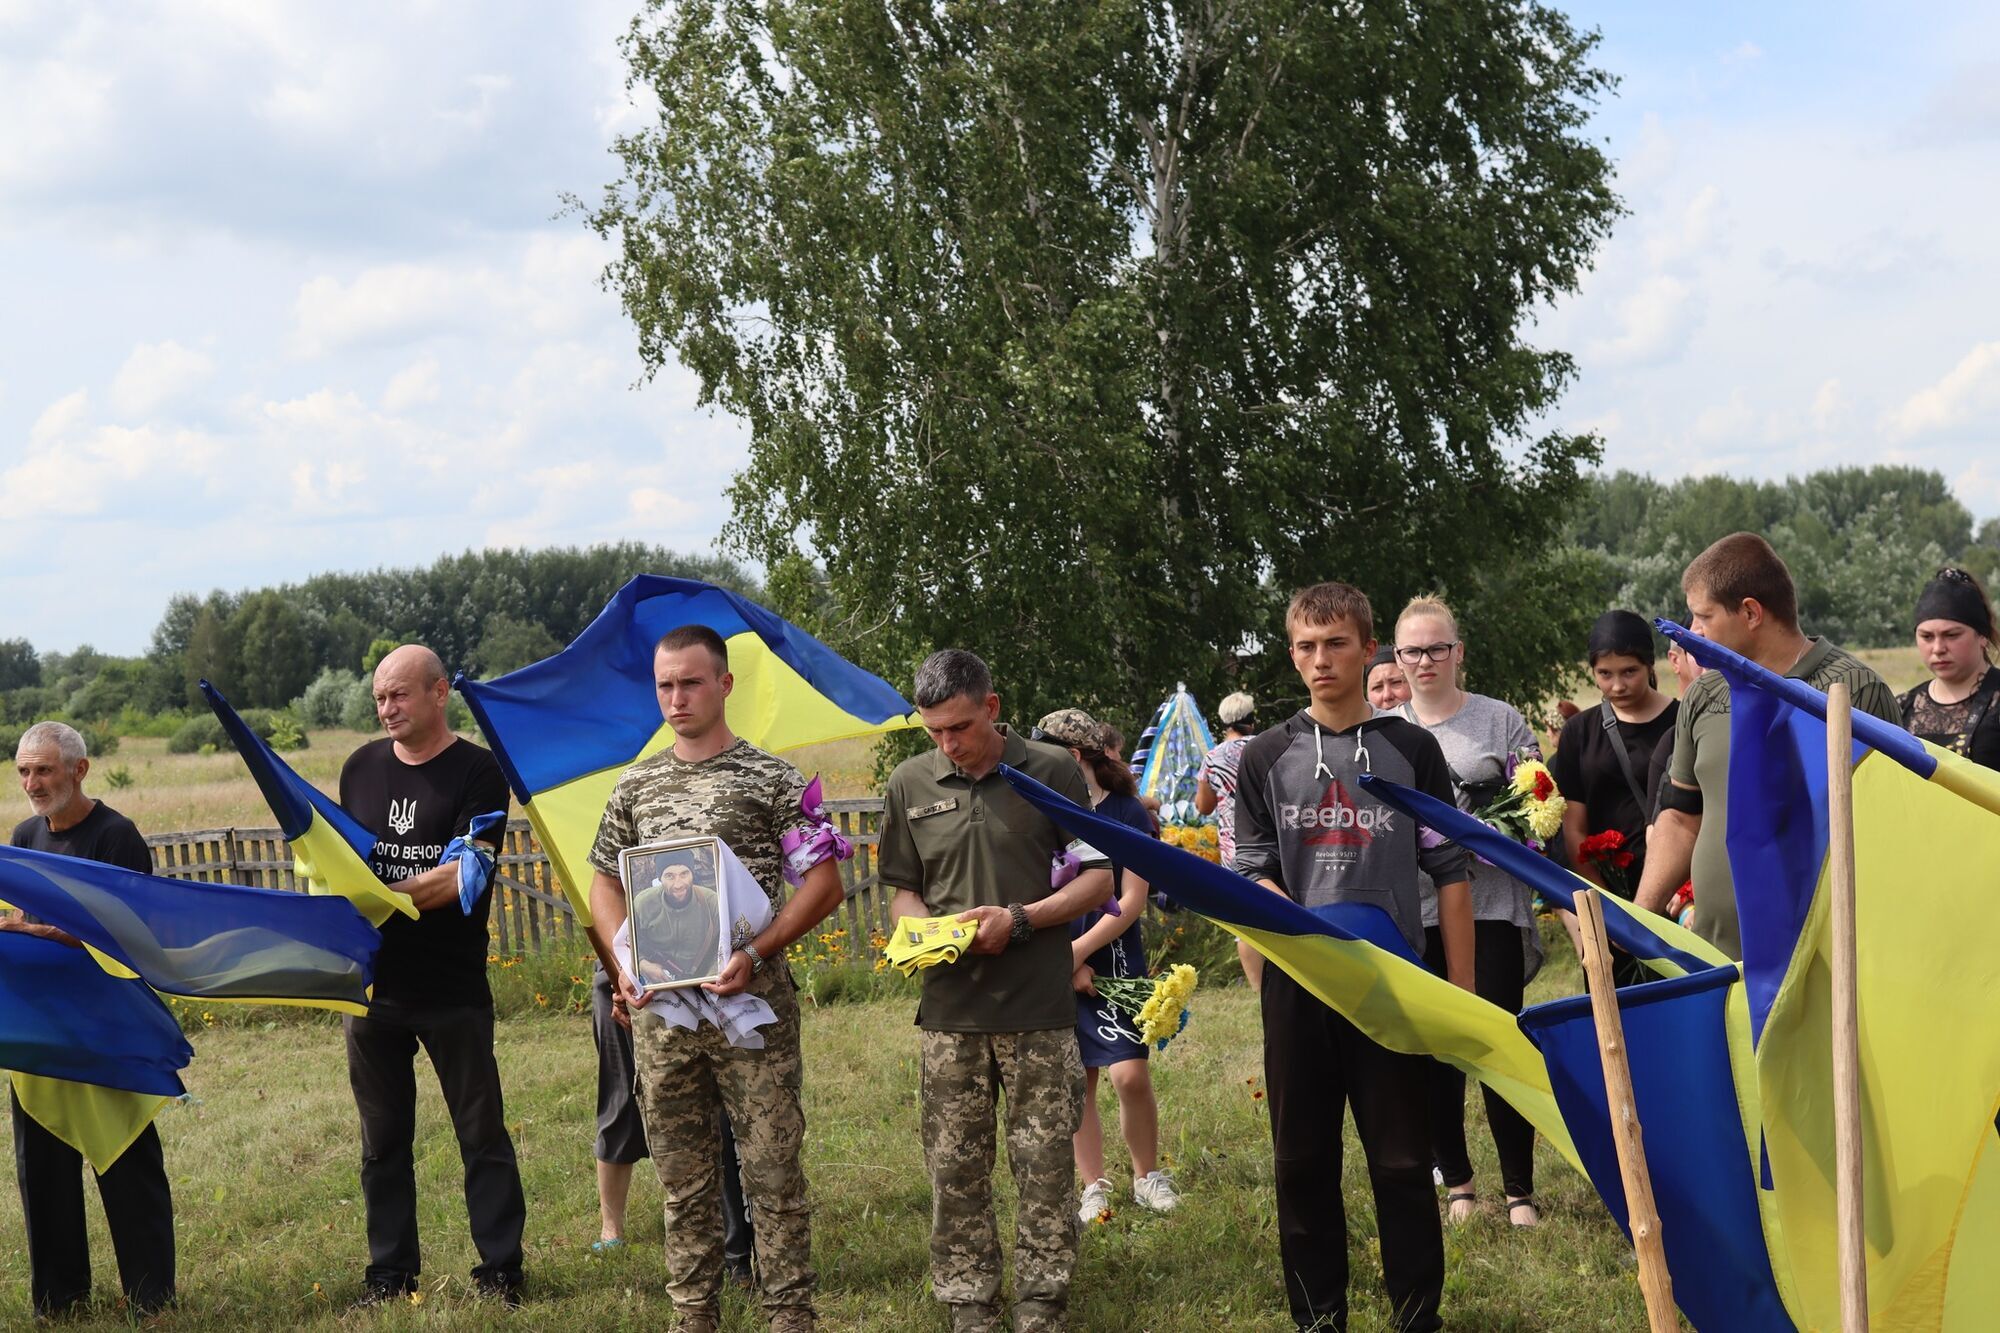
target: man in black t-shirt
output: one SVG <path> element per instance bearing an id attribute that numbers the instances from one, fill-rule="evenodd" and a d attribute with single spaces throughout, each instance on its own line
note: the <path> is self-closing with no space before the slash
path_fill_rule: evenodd
<path id="1" fill-rule="evenodd" d="M 349 1076 L 362 1126 L 362 1184 L 371 1256 L 359 1305 L 399 1299 L 416 1289 L 420 1268 L 413 1156 L 415 1113 L 414 1055 L 421 1042 L 436 1071 L 460 1146 L 471 1233 L 481 1261 L 472 1274 L 477 1288 L 513 1306 L 519 1301 L 525 1204 L 493 1052 L 494 1013 L 486 971 L 491 892 L 483 889 L 467 911 L 461 904 L 458 863 L 439 864 L 450 841 L 466 834 L 475 816 L 508 809 L 509 794 L 500 766 L 489 752 L 453 735 L 444 720 L 449 686 L 440 658 L 421 645 L 404 645 L 380 661 L 372 681 L 377 714 L 388 734 L 357 749 L 340 772 L 339 803 L 378 839 L 369 866 L 388 886 L 408 895 L 421 914 L 415 919 L 393 914 L 382 925 L 372 1004 L 367 1016 L 345 1019 Z"/>
<path id="2" fill-rule="evenodd" d="M 150 851 L 132 821 L 81 791 L 89 765 L 83 736 L 64 723 L 40 722 L 24 731 L 17 748 L 16 769 L 34 814 L 16 826 L 9 841 L 16 847 L 101 862 L 148 874 L 153 869 Z M 28 1241 L 32 1304 L 37 1317 L 54 1317 L 83 1303 L 89 1295 L 91 1279 L 81 1174 L 82 1155 L 30 1116 L 10 1090 L 14 1147 Z M 96 1179 L 119 1264 L 122 1288 L 132 1308 L 140 1314 L 157 1310 L 173 1300 L 175 1262 L 172 1205 L 158 1131 L 151 1125 Z M 81 948 L 76 938 L 21 911 L 0 912 L 0 927 Z"/>

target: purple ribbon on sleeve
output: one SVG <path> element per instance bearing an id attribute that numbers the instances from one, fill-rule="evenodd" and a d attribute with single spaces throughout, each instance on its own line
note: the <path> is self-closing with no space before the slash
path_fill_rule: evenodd
<path id="1" fill-rule="evenodd" d="M 798 887 L 807 871 L 829 859 L 842 861 L 851 859 L 854 853 L 851 842 L 834 827 L 826 814 L 821 780 L 816 774 L 800 798 L 800 810 L 812 826 L 785 830 L 781 838 L 782 874 L 788 884 Z"/>

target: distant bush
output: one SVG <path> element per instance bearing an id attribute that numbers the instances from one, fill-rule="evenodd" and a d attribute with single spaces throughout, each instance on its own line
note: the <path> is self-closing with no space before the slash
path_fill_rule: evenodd
<path id="1" fill-rule="evenodd" d="M 309 744 L 306 732 L 297 717 L 289 713 L 281 713 L 276 718 L 267 739 L 274 750 L 286 752 L 307 748 Z"/>
<path id="2" fill-rule="evenodd" d="M 124 737 L 169 738 L 187 721 L 189 713 L 175 708 L 156 714 L 128 705 L 109 723 L 109 729 L 117 735 Z"/>
<path id="3" fill-rule="evenodd" d="M 364 682 L 354 673 L 336 668 L 326 668 L 312 681 L 294 705 L 294 709 L 305 726 L 313 728 L 334 728 L 348 725 L 346 715 L 353 695 L 358 692 L 367 697 L 368 692 Z M 372 721 L 372 697 L 369 706 Z"/>
<path id="4" fill-rule="evenodd" d="M 368 681 L 357 678 L 347 693 L 340 716 L 340 725 L 350 730 L 363 731 L 375 731 L 379 724 L 372 694 L 372 687 Z"/>
<path id="5" fill-rule="evenodd" d="M 194 715 L 185 720 L 168 739 L 167 752 L 175 754 L 199 754 L 204 746 L 220 746 L 228 742 L 221 723 L 214 715 Z"/>
<path id="6" fill-rule="evenodd" d="M 124 790 L 134 785 L 135 780 L 128 766 L 122 764 L 108 770 L 104 775 L 104 779 L 107 786 L 114 790 Z"/>

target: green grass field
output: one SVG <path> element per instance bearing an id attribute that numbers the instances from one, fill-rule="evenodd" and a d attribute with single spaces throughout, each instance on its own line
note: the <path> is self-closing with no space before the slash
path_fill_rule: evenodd
<path id="1" fill-rule="evenodd" d="M 322 1017 L 198 1029 L 187 1081 L 196 1101 L 167 1109 L 159 1120 L 177 1203 L 181 1306 L 150 1325 L 167 1330 L 257 1330 L 286 1327 L 664 1329 L 672 1323 L 663 1278 L 658 1188 L 642 1164 L 633 1192 L 631 1248 L 608 1261 L 589 1256 L 597 1231 L 592 1161 L 594 1057 L 586 1018 L 550 1010 L 502 1020 L 496 1040 L 527 1191 L 529 1305 L 511 1321 L 473 1297 L 457 1150 L 432 1080 L 420 1075 L 419 1191 L 426 1266 L 422 1304 L 344 1316 L 366 1262 L 356 1128 L 337 1025 Z M 1127 1202 L 1086 1234 L 1073 1295 L 1077 1330 L 1275 1329 L 1284 1325 L 1254 998 L 1240 985 L 1202 990 L 1188 1033 L 1154 1063 L 1166 1146 L 1187 1198 L 1171 1217 L 1145 1215 Z M 908 999 L 809 1009 L 805 1024 L 808 1170 L 815 1207 L 815 1255 L 825 1327 L 896 1332 L 946 1328 L 926 1289 L 929 1196 L 918 1139 L 916 1045 Z M 1473 1096 L 1471 1138 L 1486 1200 L 1483 1216 L 1448 1235 L 1447 1319 L 1465 1330 L 1614 1330 L 1644 1325 L 1629 1250 L 1586 1182 L 1543 1147 L 1537 1168 L 1546 1221 L 1539 1231 L 1512 1231 L 1500 1216 L 1491 1144 Z M 1366 1176 L 1350 1130 L 1347 1174 L 1357 1331 L 1386 1327 Z M 0 1328 L 26 1323 L 29 1292 L 17 1194 L 0 1189 Z M 91 1203 L 99 1314 L 80 1327 L 121 1327 L 111 1246 Z M 1551 960 L 1530 998 L 1549 998 L 1577 987 L 1566 945 L 1552 938 Z M 724 1324 L 732 1330 L 762 1328 L 762 1318 L 732 1292 Z M 1002 1166 L 1003 1233 L 1012 1235 Z"/>

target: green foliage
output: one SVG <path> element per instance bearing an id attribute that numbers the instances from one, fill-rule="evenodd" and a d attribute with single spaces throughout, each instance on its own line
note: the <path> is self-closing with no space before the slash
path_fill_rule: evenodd
<path id="1" fill-rule="evenodd" d="M 220 721 L 212 713 L 202 712 L 191 716 L 177 728 L 168 741 L 167 749 L 170 754 L 190 754 L 203 752 L 204 747 L 219 748 L 228 743 Z"/>
<path id="2" fill-rule="evenodd" d="M 172 709 L 179 702 L 180 684 L 176 674 L 145 658 L 107 658 L 94 663 L 95 671 L 68 695 L 65 710 L 69 715 L 99 720 L 107 720 L 128 713 L 141 716 Z"/>
<path id="3" fill-rule="evenodd" d="M 1922 586 L 1942 563 L 1961 562 L 1983 578 L 2000 571 L 2000 521 L 1989 520 L 1975 537 L 1970 513 L 1953 497 L 1943 474 L 1897 465 L 1832 469 L 1774 483 L 1708 476 L 1666 483 L 1625 471 L 1593 477 L 1569 521 L 1569 539 L 1592 552 L 1597 592 L 1608 603 L 1682 621 L 1687 615 L 1680 577 L 1688 561 L 1716 539 L 1739 530 L 1759 531 L 1770 539 L 1793 572 L 1804 628 L 1852 647 L 1884 647 L 1910 641 L 1911 611 Z"/>
<path id="4" fill-rule="evenodd" d="M 362 673 L 364 677 L 371 677 L 381 661 L 402 644 L 394 638 L 379 637 L 371 641 L 362 658 Z"/>
<path id="5" fill-rule="evenodd" d="M 446 704 L 446 724 L 449 729 L 455 732 L 469 733 L 475 730 L 475 720 L 469 707 L 455 691 L 447 695 Z"/>
<path id="6" fill-rule="evenodd" d="M 774 9 L 692 0 L 648 5 L 623 43 L 632 83 L 660 105 L 657 120 L 617 144 L 624 171 L 587 216 L 622 256 L 609 268 L 651 370 L 675 356 L 700 376 L 703 398 L 748 421 L 753 454 L 734 486 L 730 540 L 769 569 L 773 603 L 896 683 L 936 646 L 963 643 L 989 657 L 1015 720 L 1067 703 L 1130 719 L 1182 679 L 1203 695 L 1288 681 L 1278 617 L 1292 587 L 1337 575 L 1360 584 L 1386 608 L 1436 587 L 1509 640 L 1488 653 L 1481 688 L 1516 697 L 1543 693 L 1594 611 L 1578 563 L 1552 541 L 1595 441 L 1529 434 L 1573 370 L 1568 357 L 1523 342 L 1522 323 L 1540 303 L 1571 289 L 1618 211 L 1603 153 L 1584 133 L 1589 106 L 1611 82 L 1588 63 L 1594 41 L 1548 7 L 1126 6 L 967 5 L 896 10 L 815 0 Z M 1524 588 L 1535 594 L 1534 618 L 1507 613 Z"/>
<path id="7" fill-rule="evenodd" d="M 305 729 L 295 716 L 287 712 L 278 714 L 273 721 L 268 740 L 273 749 L 280 752 L 289 752 L 307 748 L 309 741 Z"/>
<path id="8" fill-rule="evenodd" d="M 327 667 L 313 680 L 293 706 L 293 710 L 309 728 L 333 728 L 345 725 L 345 714 L 350 697 L 358 689 L 365 694 L 367 688 L 356 674 L 336 667 Z"/>
<path id="9" fill-rule="evenodd" d="M 520 619 L 504 614 L 491 617 L 471 663 L 488 680 L 553 655 L 564 646 L 538 622 Z"/>
<path id="10" fill-rule="evenodd" d="M 109 725 L 115 734 L 128 737 L 170 738 L 186 720 L 188 714 L 178 709 L 171 709 L 158 713 L 149 713 L 127 705 Z"/>
<path id="11" fill-rule="evenodd" d="M 122 791 L 134 785 L 135 779 L 128 766 L 121 764 L 105 772 L 104 781 L 110 789 Z"/>
<path id="12" fill-rule="evenodd" d="M 242 697 L 231 700 L 239 706 L 282 707 L 299 694 L 315 675 L 315 648 L 306 620 L 292 600 L 279 591 L 266 590 L 248 596 L 231 622 L 233 632 L 239 635 L 240 653 L 237 676 Z"/>
<path id="13" fill-rule="evenodd" d="M 379 720 L 376 713 L 370 681 L 362 677 L 347 692 L 342 706 L 340 725 L 351 730 L 368 732 L 379 729 Z"/>
<path id="14" fill-rule="evenodd" d="M 1243 979 L 1234 936 L 1207 919 L 1187 910 L 1166 913 L 1150 906 L 1142 918 L 1141 926 L 1149 969 L 1156 974 L 1177 963 L 1196 967 L 1202 987 L 1218 987 L 1239 984 Z"/>
<path id="15" fill-rule="evenodd" d="M 42 667 L 39 655 L 27 639 L 0 640 L 0 692 L 16 690 L 41 684 Z"/>

